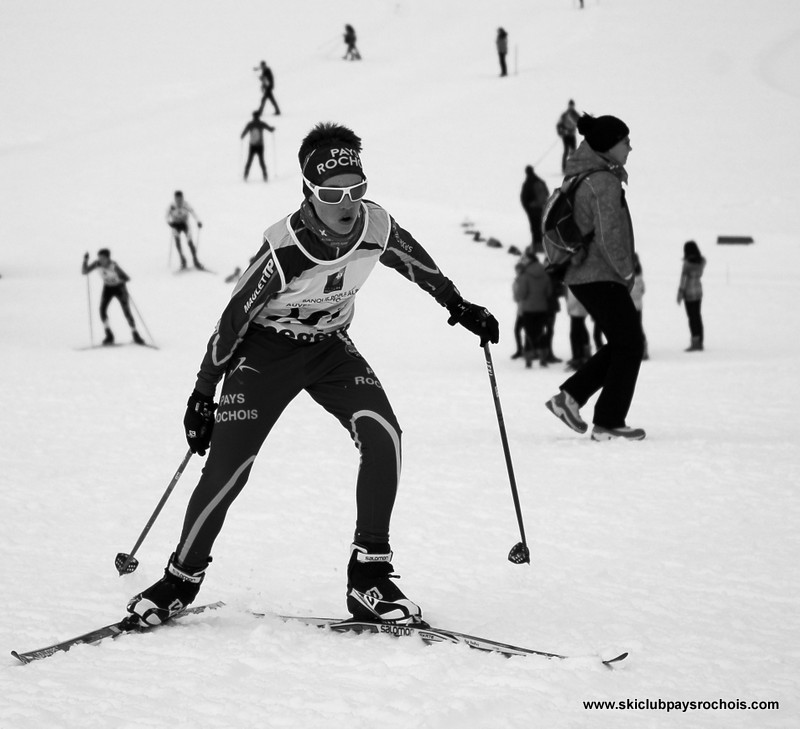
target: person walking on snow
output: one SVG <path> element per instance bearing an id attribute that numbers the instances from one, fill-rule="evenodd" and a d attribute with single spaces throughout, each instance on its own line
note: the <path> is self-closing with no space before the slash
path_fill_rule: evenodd
<path id="1" fill-rule="evenodd" d="M 266 102 L 269 100 L 273 106 L 275 115 L 279 115 L 281 113 L 273 92 L 275 84 L 273 72 L 263 59 L 258 67 L 255 70 L 259 71 L 259 80 L 261 84 L 261 88 L 262 96 L 259 109 L 259 113 L 263 113 Z"/>
<path id="2" fill-rule="evenodd" d="M 582 259 L 571 261 L 563 281 L 600 327 L 608 342 L 560 386 L 560 392 L 546 403 L 547 408 L 573 430 L 584 434 L 588 428 L 578 411 L 596 392 L 600 391 L 594 410 L 592 440 L 626 439 L 639 441 L 645 437 L 645 430 L 626 426 L 626 417 L 631 404 L 644 351 L 643 335 L 639 317 L 631 297 L 635 277 L 633 228 L 622 185 L 629 179 L 624 167 L 631 149 L 629 131 L 625 123 L 613 116 L 592 117 L 584 114 L 577 125 L 585 140 L 567 162 L 566 182 L 579 173 L 590 173 L 579 183 L 574 196 L 574 219 L 582 234 L 592 236 L 583 253 Z"/>
<path id="3" fill-rule="evenodd" d="M 345 27 L 345 31 L 343 38 L 346 45 L 346 51 L 343 60 L 361 60 L 361 56 L 356 44 L 357 38 L 356 33 L 352 25 L 346 24 Z"/>
<path id="4" fill-rule="evenodd" d="M 260 114 L 257 110 L 252 113 L 252 118 L 245 127 L 239 139 L 242 139 L 249 134 L 249 148 L 248 155 L 244 171 L 244 180 L 247 181 L 251 164 L 254 158 L 258 160 L 265 183 L 268 178 L 267 170 L 264 159 L 264 131 L 274 132 L 275 128 L 267 124 L 260 119 Z"/>
<path id="5" fill-rule="evenodd" d="M 116 298 L 119 302 L 125 317 L 130 327 L 133 341 L 137 344 L 144 345 L 144 341 L 137 330 L 134 318 L 130 309 L 130 299 L 126 284 L 131 279 L 120 266 L 110 258 L 110 251 L 106 247 L 98 251 L 98 258 L 89 264 L 89 252 L 85 253 L 82 264 L 82 274 L 87 275 L 97 268 L 103 281 L 99 312 L 105 332 L 105 337 L 101 343 L 106 346 L 114 345 L 115 339 L 107 317 L 108 307 L 112 299 Z"/>
<path id="6" fill-rule="evenodd" d="M 301 142 L 298 156 L 303 182 L 303 199 L 298 210 L 267 228 L 255 259 L 241 277 L 210 338 L 183 421 L 190 450 L 209 457 L 188 505 L 181 536 L 160 580 L 131 599 L 127 609 L 144 626 L 163 623 L 195 600 L 211 559 L 211 551 L 230 507 L 245 485 L 260 448 L 287 405 L 303 391 L 342 424 L 361 453 L 356 486 L 356 525 L 347 568 L 346 606 L 354 617 L 373 621 L 414 622 L 421 620 L 421 609 L 395 585 L 389 531 L 401 465 L 401 430 L 378 376 L 358 350 L 347 331 L 353 317 L 355 296 L 379 261 L 415 283 L 449 311 L 448 325 L 459 324 L 478 336 L 482 345 L 499 342 L 498 321 L 484 308 L 465 300 L 423 247 L 378 204 L 365 198 L 368 183 L 361 162 L 362 141 L 351 129 L 331 122 L 315 126 Z M 221 379 L 222 385 L 217 402 L 214 395 Z"/>
<path id="7" fill-rule="evenodd" d="M 196 247 L 192 238 L 189 226 L 189 216 L 191 215 L 196 221 L 199 230 L 204 226 L 189 203 L 184 199 L 182 191 L 178 190 L 174 194 L 174 200 L 168 208 L 166 216 L 167 222 L 172 230 L 173 240 L 181 261 L 181 270 L 187 269 L 187 263 L 181 245 L 180 235 L 184 234 L 196 269 L 204 269 L 198 259 Z"/>

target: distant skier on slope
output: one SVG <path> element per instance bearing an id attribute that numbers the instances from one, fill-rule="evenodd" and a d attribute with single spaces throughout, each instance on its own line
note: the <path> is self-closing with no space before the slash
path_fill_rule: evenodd
<path id="1" fill-rule="evenodd" d="M 259 449 L 287 405 L 304 390 L 343 425 L 361 453 L 356 490 L 357 518 L 347 571 L 347 607 L 354 617 L 368 620 L 412 623 L 421 620 L 421 609 L 395 585 L 389 530 L 401 466 L 401 430 L 381 382 L 348 335 L 356 295 L 379 261 L 415 283 L 449 311 L 449 325 L 460 324 L 480 338 L 481 344 L 499 341 L 498 322 L 485 308 L 466 301 L 419 243 L 379 205 L 365 199 L 367 184 L 360 157 L 361 140 L 352 130 L 334 123 L 318 124 L 303 140 L 298 153 L 305 194 L 300 209 L 266 229 L 258 255 L 239 281 L 211 336 L 183 421 L 190 450 L 209 457 L 189 502 L 181 536 L 162 579 L 131 599 L 127 609 L 145 626 L 164 622 L 193 602 L 205 577 L 213 545 L 229 508 L 246 484 Z M 299 525 L 287 522 L 292 539 L 313 539 Z M 319 493 L 330 485 L 320 473 Z M 213 400 L 220 379 L 223 383 L 217 404 Z M 291 561 L 284 551 L 276 558 Z M 394 302 L 394 316 L 403 306 Z"/>
<path id="2" fill-rule="evenodd" d="M 268 176 L 264 158 L 264 131 L 274 132 L 275 128 L 267 124 L 261 120 L 259 111 L 252 112 L 252 118 L 245 127 L 241 134 L 240 139 L 242 139 L 249 134 L 249 146 L 248 155 L 243 176 L 245 181 L 247 181 L 251 165 L 254 159 L 258 160 L 262 173 L 263 179 L 266 183 Z"/>
<path id="3" fill-rule="evenodd" d="M 198 229 L 202 229 L 203 225 L 191 205 L 184 199 L 182 191 L 178 190 L 174 192 L 174 200 L 168 208 L 166 216 L 167 222 L 172 230 L 173 241 L 180 257 L 182 271 L 188 267 L 181 245 L 180 236 L 185 235 L 195 268 L 200 269 L 204 268 L 198 259 L 196 247 L 191 235 L 189 220 L 190 215 L 196 220 Z"/>
<path id="4" fill-rule="evenodd" d="M 116 342 L 109 323 L 107 313 L 108 307 L 112 299 L 116 298 L 119 302 L 125 317 L 131 329 L 133 341 L 137 344 L 145 345 L 144 341 L 137 330 L 134 318 L 130 310 L 129 295 L 126 284 L 131 279 L 120 266 L 110 258 L 110 251 L 106 248 L 98 250 L 98 258 L 89 264 L 89 252 L 85 253 L 82 264 L 82 274 L 87 275 L 97 268 L 102 278 L 103 284 L 99 312 L 105 332 L 105 337 L 101 343 L 108 347 Z"/>

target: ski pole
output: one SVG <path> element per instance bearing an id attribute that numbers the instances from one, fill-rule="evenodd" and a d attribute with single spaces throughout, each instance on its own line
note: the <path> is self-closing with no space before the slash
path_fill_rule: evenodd
<path id="1" fill-rule="evenodd" d="M 138 566 L 138 561 L 134 556 L 144 540 L 173 490 L 186 467 L 192 455 L 192 451 L 188 450 L 150 518 L 144 528 L 134 546 L 129 554 L 121 552 L 116 555 L 115 560 L 115 565 L 120 576 L 132 573 Z"/>
<path id="2" fill-rule="evenodd" d="M 521 541 L 512 547 L 508 556 L 509 561 L 516 564 L 530 563 L 530 553 L 526 540 L 518 492 L 516 484 L 499 395 L 498 388 L 488 342 L 483 345 L 486 364 L 490 382 L 505 458 L 514 505 L 520 532 Z"/>
<path id="3" fill-rule="evenodd" d="M 534 164 L 533 167 L 537 167 L 559 142 L 559 139 L 556 139 L 547 149 Z"/>
<path id="4" fill-rule="evenodd" d="M 93 327 L 92 311 L 91 292 L 91 287 L 90 282 L 88 274 L 86 277 L 87 287 L 88 315 L 89 320 L 90 338 L 90 342 L 91 346 L 94 346 Z"/>
<path id="5" fill-rule="evenodd" d="M 140 321 L 153 346 L 155 343 L 154 339 L 141 314 L 132 296 L 128 292 L 128 297 L 136 315 Z"/>

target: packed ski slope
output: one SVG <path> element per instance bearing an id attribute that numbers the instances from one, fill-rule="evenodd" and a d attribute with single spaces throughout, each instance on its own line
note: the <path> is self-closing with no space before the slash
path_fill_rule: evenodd
<path id="1" fill-rule="evenodd" d="M 108 3 L 4 0 L 2 9 L 0 155 L 0 381 L 0 648 L 0 726 L 12 729 L 269 728 L 792 727 L 800 722 L 797 555 L 799 551 L 797 379 L 800 154 L 796 129 L 800 100 L 800 9 L 791 0 L 588 0 L 583 11 L 568 0 L 511 1 L 375 0 Z M 503 338 L 493 351 L 532 558 L 530 566 L 513 566 L 505 557 L 519 537 L 483 355 L 470 334 L 450 327 L 436 303 L 389 269 L 378 270 L 360 295 L 353 336 L 391 396 L 404 431 L 404 472 L 391 535 L 402 586 L 435 624 L 577 658 L 565 661 L 486 655 L 460 647 L 378 637 L 337 636 L 275 619 L 253 620 L 248 609 L 277 614 L 343 615 L 347 551 L 353 527 L 356 454 L 346 432 L 304 397 L 291 406 L 268 441 L 218 540 L 201 601 L 224 600 L 228 607 L 147 635 L 129 636 L 22 667 L 7 652 L 37 648 L 123 617 L 126 598 L 158 578 L 178 535 L 186 501 L 203 463 L 194 457 L 139 553 L 140 569 L 120 579 L 113 556 L 131 548 L 186 451 L 180 422 L 207 339 L 232 288 L 222 278 L 256 251 L 263 228 L 296 208 L 301 193 L 295 153 L 306 132 L 321 119 L 350 124 L 363 137 L 370 194 L 421 240 L 466 297 L 487 305 L 500 318 Z M 552 187 L 561 181 L 554 122 L 571 97 L 583 111 L 617 114 L 632 128 L 629 199 L 646 280 L 644 321 L 652 359 L 644 364 L 629 422 L 649 432 L 644 442 L 595 444 L 565 429 L 542 406 L 565 376 L 559 367 L 529 370 L 511 359 L 513 246 L 525 246 L 529 232 L 518 198 L 525 164 L 534 164 Z M 132 277 L 129 291 L 159 351 L 137 347 L 76 351 L 99 337 L 99 280 L 80 276 L 81 256 L 106 246 Z M 241 181 L 244 148 L 238 137 L 260 97 L 254 66 L 263 58 L 273 68 L 282 113 L 268 147 L 269 183 Z M 688 326 L 675 297 L 683 241 L 695 238 L 709 261 L 705 281 L 706 353 L 687 355 Z M 178 187 L 201 216 L 200 258 L 219 275 L 173 275 L 164 213 Z M 500 79 L 493 36 L 500 25 L 509 30 L 511 76 Z M 344 23 L 356 26 L 363 62 L 342 62 Z M 505 246 L 492 250 L 462 234 L 467 218 Z M 555 353 L 568 356 L 568 322 L 558 318 Z M 753 246 L 716 246 L 720 235 L 753 235 Z M 613 672 L 595 660 L 624 650 L 632 656 Z M 120 342 L 129 334 L 114 303 L 111 320 Z M 594 700 L 623 702 L 620 708 L 586 709 Z M 693 702 L 707 707 L 666 710 L 666 702 Z M 750 709 L 751 702 L 779 702 L 778 709 Z M 627 701 L 662 703 L 662 708 L 633 708 Z"/>

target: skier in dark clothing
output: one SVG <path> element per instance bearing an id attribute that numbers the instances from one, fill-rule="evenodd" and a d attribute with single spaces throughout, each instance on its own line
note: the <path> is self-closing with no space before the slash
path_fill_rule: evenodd
<path id="1" fill-rule="evenodd" d="M 499 341 L 498 322 L 486 309 L 465 300 L 423 247 L 379 205 L 365 199 L 367 184 L 360 159 L 361 139 L 351 130 L 335 123 L 318 124 L 303 140 L 298 155 L 302 174 L 304 198 L 298 210 L 265 230 L 262 247 L 237 284 L 208 344 L 183 421 L 190 450 L 209 457 L 187 508 L 182 534 L 161 580 L 131 599 L 127 609 L 145 626 L 165 622 L 195 599 L 211 559 L 211 551 L 229 508 L 247 482 L 256 455 L 286 406 L 303 390 L 346 428 L 361 455 L 356 487 L 356 526 L 347 569 L 347 607 L 355 617 L 373 621 L 418 622 L 422 611 L 394 584 L 389 529 L 401 466 L 401 430 L 382 385 L 348 334 L 356 295 L 378 262 L 395 270 L 427 292 L 450 313 L 448 324 L 460 324 L 480 338 L 481 344 Z M 221 379 L 223 383 L 217 404 L 214 394 Z"/>
<path id="2" fill-rule="evenodd" d="M 262 114 L 266 103 L 268 99 L 273 106 L 275 115 L 279 115 L 281 113 L 273 92 L 275 84 L 273 72 L 268 66 L 265 61 L 262 60 L 259 67 L 253 69 L 259 71 L 259 78 L 261 85 L 262 98 L 260 103 L 259 112 Z"/>
<path id="3" fill-rule="evenodd" d="M 580 115 L 576 110 L 574 100 L 570 99 L 568 103 L 568 107 L 560 116 L 556 127 L 557 133 L 561 137 L 563 145 L 562 164 L 562 175 L 566 170 L 566 163 L 569 156 L 575 152 L 577 144 L 576 133 L 577 125 Z"/>
<path id="4" fill-rule="evenodd" d="M 521 189 L 520 198 L 521 203 L 528 217 L 534 252 L 539 253 L 543 252 L 542 245 L 542 213 L 550 193 L 546 183 L 535 174 L 533 166 L 528 165 L 525 169 L 526 176 Z"/>
<path id="5" fill-rule="evenodd" d="M 600 392 L 595 405 L 592 439 L 601 441 L 616 439 L 639 440 L 646 438 L 644 429 L 626 426 L 626 417 L 632 401 L 644 351 L 644 343 L 640 320 L 630 293 L 635 283 L 634 245 L 633 228 L 622 185 L 628 181 L 624 166 L 631 150 L 628 126 L 616 117 L 582 115 L 577 128 L 586 138 L 567 164 L 567 177 L 589 172 L 575 190 L 574 220 L 584 237 L 593 234 L 581 259 L 572 261 L 565 274 L 564 282 L 601 328 L 608 342 L 560 386 L 560 392 L 546 403 L 547 408 L 573 430 L 583 434 L 588 428 L 578 411 L 595 393 Z"/>
<path id="6" fill-rule="evenodd" d="M 361 60 L 361 56 L 356 44 L 357 38 L 356 33 L 352 25 L 347 24 L 345 27 L 345 31 L 343 38 L 346 45 L 346 51 L 344 56 L 344 60 Z"/>
<path id="7" fill-rule="evenodd" d="M 497 29 L 496 46 L 501 71 L 500 76 L 503 77 L 507 76 L 507 69 L 506 58 L 508 51 L 508 33 L 501 27 Z"/>
<path id="8" fill-rule="evenodd" d="M 105 332 L 105 337 L 101 344 L 108 346 L 113 345 L 115 341 L 114 335 L 110 327 L 107 314 L 108 307 L 112 299 L 116 298 L 119 302 L 126 320 L 130 326 L 133 340 L 137 344 L 146 344 L 136 329 L 135 321 L 130 308 L 130 300 L 126 284 L 130 279 L 123 269 L 114 261 L 110 257 L 110 249 L 105 248 L 98 250 L 98 259 L 89 264 L 89 252 L 85 253 L 82 265 L 82 274 L 87 275 L 97 268 L 103 280 L 103 288 L 100 303 L 100 316 Z"/>
<path id="9" fill-rule="evenodd" d="M 264 159 L 264 131 L 274 132 L 275 128 L 267 124 L 260 119 L 260 113 L 254 110 L 251 121 L 245 127 L 239 139 L 242 139 L 249 134 L 249 148 L 248 155 L 244 171 L 244 180 L 247 181 L 250 169 L 253 159 L 258 159 L 265 183 L 268 178 L 267 170 Z"/>

